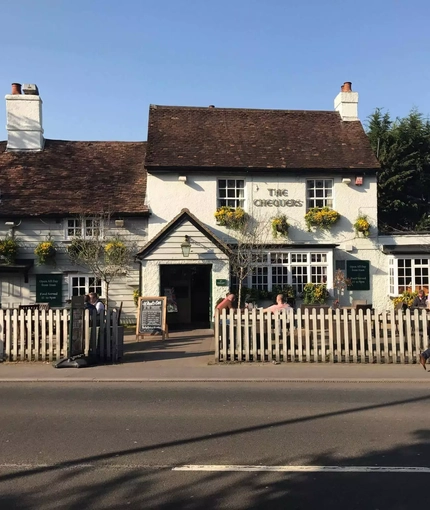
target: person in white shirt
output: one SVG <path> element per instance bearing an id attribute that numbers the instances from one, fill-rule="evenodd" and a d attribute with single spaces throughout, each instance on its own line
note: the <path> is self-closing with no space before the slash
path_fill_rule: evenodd
<path id="1" fill-rule="evenodd" d="M 90 303 L 96 308 L 97 314 L 99 314 L 104 311 L 104 304 L 100 301 L 98 296 L 97 293 L 93 292 L 90 292 L 89 295 L 90 299 Z"/>

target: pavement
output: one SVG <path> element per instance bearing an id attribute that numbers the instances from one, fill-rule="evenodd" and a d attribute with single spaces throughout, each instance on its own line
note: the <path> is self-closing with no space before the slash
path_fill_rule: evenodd
<path id="1" fill-rule="evenodd" d="M 155 337 L 137 341 L 134 332 L 130 330 L 125 335 L 125 353 L 122 362 L 114 365 L 101 365 L 79 369 L 73 368 L 55 369 L 51 363 L 34 362 L 0 363 L 0 382 L 70 382 L 74 381 L 87 382 L 221 382 L 338 382 L 417 382 L 430 385 L 430 373 L 417 364 L 410 365 L 303 363 L 238 363 L 216 364 L 214 357 L 214 339 L 212 330 L 201 329 L 184 332 L 172 332 L 169 338 L 163 341 Z"/>

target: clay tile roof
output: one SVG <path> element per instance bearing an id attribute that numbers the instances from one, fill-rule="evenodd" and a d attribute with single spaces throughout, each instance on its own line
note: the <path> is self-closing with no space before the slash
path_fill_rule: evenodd
<path id="1" fill-rule="evenodd" d="M 369 143 L 360 121 L 342 121 L 338 111 L 303 111 L 238 109 L 164 106 L 150 105 L 147 154 L 145 164 L 151 172 L 159 168 L 195 167 L 213 168 L 278 169 L 292 170 L 305 169 L 378 169 L 379 165 Z"/>
<path id="2" fill-rule="evenodd" d="M 31 216 L 94 213 L 102 213 L 138 215 L 149 213 L 145 204 L 146 178 L 144 163 L 146 146 L 146 142 L 95 142 L 46 140 L 44 150 L 40 152 L 5 152 L 7 142 L 0 142 L 0 216 Z"/>

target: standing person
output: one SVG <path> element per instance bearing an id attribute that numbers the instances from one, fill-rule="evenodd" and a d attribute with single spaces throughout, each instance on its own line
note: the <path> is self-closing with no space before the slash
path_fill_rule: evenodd
<path id="1" fill-rule="evenodd" d="M 84 298 L 84 307 L 85 309 L 89 309 L 91 311 L 95 309 L 95 307 L 90 301 L 90 297 L 89 295 L 85 295 Z"/>
<path id="2" fill-rule="evenodd" d="M 286 309 L 290 309 L 291 307 L 289 304 L 284 302 L 284 298 L 282 294 L 278 294 L 276 298 L 276 304 L 272 305 L 269 307 L 264 309 L 263 311 L 268 312 L 276 311 Z"/>
<path id="3" fill-rule="evenodd" d="M 95 308 L 97 310 L 97 314 L 99 314 L 103 312 L 105 308 L 103 303 L 100 301 L 98 296 L 97 293 L 93 292 L 90 292 L 89 294 L 90 302 Z"/>
<path id="4" fill-rule="evenodd" d="M 423 289 L 421 289 L 418 291 L 418 295 L 414 298 L 412 305 L 414 307 L 423 308 L 427 308 L 427 299 L 426 297 Z"/>

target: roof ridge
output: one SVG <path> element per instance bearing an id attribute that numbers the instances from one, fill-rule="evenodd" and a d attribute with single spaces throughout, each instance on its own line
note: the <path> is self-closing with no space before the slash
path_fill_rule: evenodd
<path id="1" fill-rule="evenodd" d="M 299 113 L 305 113 L 309 112 L 313 114 L 319 114 L 317 113 L 326 114 L 333 114 L 340 115 L 336 110 L 323 110 L 301 109 L 292 109 L 270 108 L 257 108 L 235 107 L 222 107 L 200 106 L 162 105 L 150 104 L 149 108 L 154 110 L 159 109 L 170 109 L 191 110 L 195 110 L 202 111 L 200 110 L 217 111 L 225 110 L 230 111 L 238 111 L 261 112 L 269 112 L 271 113 L 276 112 Z"/>

